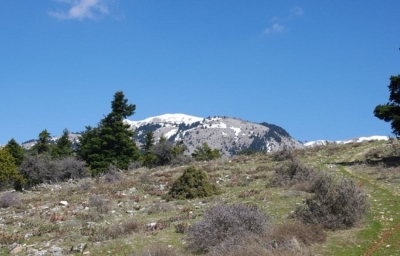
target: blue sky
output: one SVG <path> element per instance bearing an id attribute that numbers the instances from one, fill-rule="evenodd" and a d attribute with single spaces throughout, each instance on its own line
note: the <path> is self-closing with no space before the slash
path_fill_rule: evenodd
<path id="1" fill-rule="evenodd" d="M 390 124 L 373 117 L 373 110 L 376 105 L 387 102 L 389 96 L 388 85 L 390 76 L 399 74 L 400 54 L 400 20 L 398 16 L 400 0 L 339 1 L 325 0 L 293 1 L 243 0 L 159 0 L 45 0 L 37 1 L 15 0 L 3 2 L 0 11 L 0 116 L 0 145 L 14 138 L 19 142 L 37 138 L 42 129 L 46 129 L 53 135 L 60 135 L 65 127 L 74 132 L 83 131 L 86 125 L 96 126 L 102 117 L 110 112 L 110 103 L 115 92 L 122 90 L 131 103 L 136 104 L 136 113 L 129 119 L 138 120 L 167 113 L 182 113 L 202 117 L 219 115 L 235 117 L 255 122 L 267 122 L 281 126 L 295 138 L 302 141 L 319 139 L 338 140 L 374 135 L 391 135 Z"/>

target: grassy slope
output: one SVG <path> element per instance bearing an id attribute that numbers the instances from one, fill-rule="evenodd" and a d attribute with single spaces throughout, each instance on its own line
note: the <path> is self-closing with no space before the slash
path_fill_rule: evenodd
<path id="1" fill-rule="evenodd" d="M 205 209 L 221 202 L 231 203 L 235 202 L 256 204 L 273 218 L 273 223 L 285 223 L 294 221 L 287 218 L 297 205 L 302 203 L 305 195 L 290 188 L 267 188 L 268 181 L 273 174 L 274 167 L 279 164 L 273 161 L 270 155 L 260 154 L 251 156 L 239 156 L 234 158 L 194 164 L 207 172 L 212 181 L 218 183 L 221 189 L 222 194 L 210 198 L 165 202 L 160 197 L 172 183 L 183 171 L 185 167 L 165 167 L 148 170 L 144 168 L 120 174 L 120 179 L 110 183 L 105 182 L 104 178 L 82 180 L 75 183 L 66 183 L 44 186 L 20 195 L 21 205 L 0 210 L 0 244 L 9 245 L 15 242 L 28 245 L 26 248 L 45 249 L 55 245 L 66 250 L 81 243 L 87 243 L 86 251 L 93 255 L 127 255 L 158 244 L 165 247 L 172 247 L 180 254 L 187 254 L 184 250 L 184 234 L 175 232 L 175 226 L 180 224 L 185 225 L 200 220 Z M 396 154 L 397 144 L 387 148 L 388 142 L 371 142 L 359 144 L 332 145 L 316 148 L 296 151 L 296 155 L 302 162 L 338 176 L 351 176 L 369 195 L 371 210 L 359 227 L 349 230 L 342 230 L 328 233 L 328 239 L 325 244 L 313 246 L 314 254 L 331 255 L 400 255 L 400 188 L 400 183 L 395 182 L 400 173 L 396 160 L 391 162 L 392 168 L 379 163 L 387 156 Z M 161 230 L 146 230 L 146 225 L 153 222 L 160 223 Z M 58 206 L 60 200 L 66 200 L 70 204 L 66 207 Z M 2 246 L 0 250 L 0 254 L 9 252 L 8 246 Z M 365 156 L 373 160 L 369 164 L 364 164 Z M 135 227 L 125 224 L 129 221 L 137 223 Z M 98 195 L 97 201 L 90 198 L 94 195 Z"/>

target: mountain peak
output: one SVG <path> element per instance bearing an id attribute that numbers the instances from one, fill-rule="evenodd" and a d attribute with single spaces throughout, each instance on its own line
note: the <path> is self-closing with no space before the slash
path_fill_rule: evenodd
<path id="1" fill-rule="evenodd" d="M 161 123 L 178 124 L 178 125 L 182 123 L 186 124 L 190 124 L 201 121 L 205 118 L 188 115 L 180 113 L 175 113 L 177 114 L 165 114 L 157 116 L 147 118 L 143 120 L 138 121 L 134 121 L 126 119 L 125 122 L 131 125 L 132 128 L 136 128 L 143 125 L 151 123 Z"/>

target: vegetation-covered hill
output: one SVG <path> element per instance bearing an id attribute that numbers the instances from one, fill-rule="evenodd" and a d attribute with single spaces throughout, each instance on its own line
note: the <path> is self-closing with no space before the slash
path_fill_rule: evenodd
<path id="1" fill-rule="evenodd" d="M 239 219 L 241 223 L 252 218 L 257 225 L 242 226 L 238 224 L 230 226 L 232 238 L 197 253 L 216 255 L 248 255 L 400 255 L 400 166 L 399 155 L 400 145 L 396 139 L 387 142 L 377 141 L 341 145 L 331 144 L 324 146 L 296 150 L 292 152 L 264 153 L 237 156 L 229 159 L 218 159 L 206 162 L 195 162 L 192 169 L 203 170 L 212 186 L 217 188 L 217 192 L 208 197 L 179 200 L 167 195 L 175 182 L 189 166 L 142 168 L 120 171 L 116 169 L 96 178 L 87 178 L 63 183 L 41 184 L 23 192 L 0 192 L 0 254 L 31 255 L 59 255 L 63 254 L 80 255 L 192 255 L 195 249 L 203 248 L 196 240 L 204 234 L 198 223 L 220 232 L 213 220 L 226 215 L 233 220 Z M 319 189 L 310 185 L 304 177 L 312 179 L 321 173 L 333 181 L 328 186 L 333 198 L 342 191 L 333 185 L 340 184 L 344 177 L 353 180 L 354 187 L 348 186 L 339 187 L 353 190 L 357 196 L 365 195 L 369 206 L 367 213 L 348 225 L 341 218 L 332 213 L 333 227 L 321 222 L 325 228 L 308 223 L 302 226 L 298 209 L 304 209 Z M 278 174 L 288 170 L 297 170 L 291 178 Z M 241 231 L 241 240 L 248 242 L 242 244 L 234 238 L 237 230 Z M 341 209 L 343 216 L 354 209 Z M 197 236 L 189 231 L 197 229 Z"/>

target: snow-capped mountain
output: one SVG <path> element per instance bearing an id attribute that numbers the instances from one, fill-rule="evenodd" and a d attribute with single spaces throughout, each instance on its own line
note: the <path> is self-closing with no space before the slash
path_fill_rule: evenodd
<path id="1" fill-rule="evenodd" d="M 305 147 L 309 147 L 326 145 L 330 143 L 342 144 L 355 143 L 360 143 L 365 141 L 382 140 L 389 140 L 389 136 L 370 136 L 366 137 L 359 137 L 347 140 L 332 141 L 324 140 L 320 140 L 312 141 L 305 143 L 304 144 Z"/>
<path id="2" fill-rule="evenodd" d="M 178 124 L 178 125 L 182 123 L 186 124 L 190 124 L 201 121 L 204 119 L 202 118 L 188 115 L 184 114 L 165 114 L 159 116 L 147 118 L 141 121 L 137 121 L 125 120 L 126 123 L 130 124 L 132 128 L 137 128 L 144 125 L 152 123 L 162 123 L 174 125 L 172 124 Z"/>
<path id="3" fill-rule="evenodd" d="M 213 117 L 203 118 L 182 114 L 167 114 L 159 116 L 153 117 L 138 121 L 125 120 L 135 132 L 135 139 L 138 144 L 144 143 L 144 139 L 147 132 L 152 131 L 157 141 L 162 135 L 172 142 L 183 141 L 187 148 L 187 153 L 190 154 L 194 152 L 195 148 L 205 142 L 212 148 L 219 149 L 224 156 L 229 157 L 234 155 L 241 151 L 248 149 L 256 151 L 278 151 L 284 147 L 295 148 L 302 148 L 303 146 L 300 142 L 294 139 L 282 128 L 272 124 L 264 123 L 260 124 L 229 117 L 223 117 L 217 116 Z"/>

